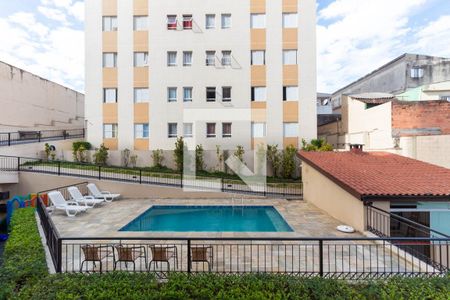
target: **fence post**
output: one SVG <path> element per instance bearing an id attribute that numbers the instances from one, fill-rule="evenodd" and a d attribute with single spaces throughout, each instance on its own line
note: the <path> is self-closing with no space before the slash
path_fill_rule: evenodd
<path id="1" fill-rule="evenodd" d="M 58 238 L 57 241 L 57 258 L 56 273 L 61 273 L 62 269 L 62 242 L 61 238 Z"/>
<path id="2" fill-rule="evenodd" d="M 8 136 L 8 146 L 12 145 L 11 144 L 11 134 L 9 131 Z"/>
<path id="3" fill-rule="evenodd" d="M 180 187 L 183 188 L 183 179 L 184 181 L 183 174 L 183 170 L 181 170 L 180 177 L 181 175 L 180 180 Z"/>
<path id="4" fill-rule="evenodd" d="M 98 180 L 101 180 L 101 167 L 99 164 L 98 169 Z"/>
<path id="5" fill-rule="evenodd" d="M 319 242 L 319 273 L 320 277 L 323 277 L 324 270 L 323 269 L 323 240 L 320 239 Z"/>
<path id="6" fill-rule="evenodd" d="M 38 131 L 38 142 L 41 142 L 41 131 Z"/>
<path id="7" fill-rule="evenodd" d="M 61 163 L 62 162 L 58 161 L 58 176 L 62 175 L 61 174 Z"/>
<path id="8" fill-rule="evenodd" d="M 142 184 L 142 169 L 139 169 L 139 183 Z"/>
<path id="9" fill-rule="evenodd" d="M 188 262 L 187 266 L 188 270 L 187 271 L 189 275 L 191 272 L 191 240 L 187 240 L 187 256 Z"/>
<path id="10" fill-rule="evenodd" d="M 20 169 L 20 157 L 17 157 L 17 170 L 19 173 Z"/>
<path id="11" fill-rule="evenodd" d="M 224 179 L 225 178 L 221 177 L 221 192 L 224 192 Z"/>

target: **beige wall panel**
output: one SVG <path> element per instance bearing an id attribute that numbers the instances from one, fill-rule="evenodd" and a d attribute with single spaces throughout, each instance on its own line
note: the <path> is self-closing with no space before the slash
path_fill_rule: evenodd
<path id="1" fill-rule="evenodd" d="M 251 0 L 250 3 L 250 12 L 253 13 L 265 13 L 266 11 L 266 0 Z"/>
<path id="2" fill-rule="evenodd" d="M 149 121 L 149 103 L 135 103 L 134 106 L 134 123 L 148 123 Z"/>
<path id="3" fill-rule="evenodd" d="M 298 10 L 298 0 L 283 0 L 283 8 L 282 6 L 283 12 L 297 12 Z"/>
<path id="4" fill-rule="evenodd" d="M 105 16 L 116 16 L 117 14 L 117 1 L 119 0 L 102 0 L 103 7 L 102 10 L 102 14 Z"/>
<path id="5" fill-rule="evenodd" d="M 283 31 L 283 49 L 297 49 L 298 47 L 298 32 L 297 28 L 284 28 Z"/>
<path id="6" fill-rule="evenodd" d="M 104 103 L 103 106 L 103 123 L 111 123 L 113 124 L 118 122 L 118 107 L 117 103 Z"/>
<path id="7" fill-rule="evenodd" d="M 149 46 L 148 31 L 135 31 L 134 34 L 134 51 L 137 52 L 148 52 L 149 50 Z"/>
<path id="8" fill-rule="evenodd" d="M 266 48 L 266 30 L 264 29 L 251 29 L 251 49 L 254 50 L 265 50 Z"/>
<path id="9" fill-rule="evenodd" d="M 286 122 L 298 122 L 299 120 L 298 112 L 299 112 L 298 106 L 298 102 L 290 101 L 285 101 L 287 102 L 283 102 L 283 121 Z"/>
<path id="10" fill-rule="evenodd" d="M 252 122 L 266 122 L 267 118 L 267 113 L 266 109 L 252 109 L 251 112 L 251 118 Z"/>
<path id="11" fill-rule="evenodd" d="M 107 32 L 102 32 L 103 38 L 103 52 L 117 52 L 117 31 L 111 31 Z"/>
<path id="12" fill-rule="evenodd" d="M 251 66 L 251 85 L 254 86 L 266 86 L 266 66 L 262 65 L 262 66 L 257 65 L 259 66 Z"/>
<path id="13" fill-rule="evenodd" d="M 110 87 L 113 88 L 117 88 L 118 86 L 118 72 L 117 68 L 103 68 L 103 87 L 106 88 Z"/>
<path id="14" fill-rule="evenodd" d="M 115 139 L 103 139 L 103 143 L 105 146 L 106 147 L 110 150 L 117 150 L 118 148 L 118 140 L 117 138 Z"/>
<path id="15" fill-rule="evenodd" d="M 298 85 L 298 65 L 284 65 L 283 68 L 283 85 L 287 86 L 288 85 Z"/>
<path id="16" fill-rule="evenodd" d="M 150 0 L 134 0 L 133 7 L 133 11 L 134 15 L 142 15 L 140 16 L 148 15 L 148 1 L 152 1 Z"/>
<path id="17" fill-rule="evenodd" d="M 135 67 L 134 70 L 134 87 L 148 87 L 149 85 L 149 68 L 147 67 Z"/>
<path id="18" fill-rule="evenodd" d="M 285 148 L 290 145 L 294 146 L 294 147 L 298 148 L 298 140 L 300 140 L 296 137 L 290 137 L 288 138 L 283 138 L 283 148 Z"/>
<path id="19" fill-rule="evenodd" d="M 148 150 L 149 148 L 149 139 L 135 139 L 134 148 L 136 150 Z"/>

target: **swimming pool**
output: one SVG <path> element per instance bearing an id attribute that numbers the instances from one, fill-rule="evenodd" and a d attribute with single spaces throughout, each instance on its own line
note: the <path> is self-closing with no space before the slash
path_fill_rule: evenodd
<path id="1" fill-rule="evenodd" d="M 292 232 L 292 229 L 273 206 L 153 206 L 121 229 L 119 231 L 160 231 L 183 232 Z"/>

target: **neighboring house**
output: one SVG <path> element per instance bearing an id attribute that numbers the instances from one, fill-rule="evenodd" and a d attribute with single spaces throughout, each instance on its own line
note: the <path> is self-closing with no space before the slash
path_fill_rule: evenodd
<path id="1" fill-rule="evenodd" d="M 184 137 L 189 146 L 200 144 L 207 150 L 215 150 L 217 144 L 223 149 L 235 149 L 238 144 L 249 150 L 259 143 L 278 144 L 280 148 L 289 145 L 300 146 L 302 138 L 311 139 L 317 136 L 316 115 L 316 43 L 315 38 L 316 0 L 294 0 L 272 1 L 261 0 L 227 1 L 211 0 L 202 2 L 191 0 L 137 0 L 131 1 L 109 0 L 86 0 L 86 111 L 88 139 L 96 148 L 103 143 L 112 150 L 130 149 L 134 150 L 173 149 L 177 137 Z"/>
<path id="2" fill-rule="evenodd" d="M 332 107 L 331 98 L 331 94 L 323 93 L 317 93 L 317 114 L 320 115 L 327 115 L 332 114 Z"/>
<path id="3" fill-rule="evenodd" d="M 59 129 L 84 128 L 84 95 L 78 92 L 8 64 L 0 62 L 0 103 L 2 115 L 0 119 L 0 132 L 14 132 L 24 130 L 48 130 Z"/>
<path id="4" fill-rule="evenodd" d="M 450 58 L 445 58 L 414 54 L 404 54 L 369 74 L 346 86 L 333 93 L 332 100 L 333 109 L 336 113 L 341 111 L 342 97 L 348 95 L 377 92 L 393 94 L 394 95 L 402 94 L 416 88 L 433 84 L 444 82 L 450 80 Z M 412 100 L 421 100 L 416 98 L 412 98 Z M 436 100 L 441 98 L 433 98 Z"/>
<path id="5" fill-rule="evenodd" d="M 349 144 L 364 144 L 367 151 L 375 151 L 379 150 L 388 151 L 442 166 L 450 168 L 450 119 L 450 102 L 442 100 L 428 101 L 399 101 L 394 96 L 387 94 L 372 93 L 342 97 L 342 114 L 340 119 L 332 118 L 320 123 L 318 130 L 319 137 L 325 139 L 337 149 L 348 149 Z"/>
<path id="6" fill-rule="evenodd" d="M 371 205 L 407 218 L 444 234 L 450 235 L 450 170 L 427 163 L 386 152 L 365 152 L 360 149 L 352 149 L 352 151 L 340 152 L 300 152 L 299 156 L 302 161 L 302 176 L 304 192 L 304 200 L 310 202 L 342 222 L 362 232 L 366 231 L 367 215 L 365 206 Z M 389 219 L 385 221 L 381 218 L 377 221 L 380 225 L 384 222 L 384 234 L 391 236 L 410 236 L 418 232 L 405 232 L 401 235 L 396 235 L 398 228 L 389 227 Z"/>
<path id="7" fill-rule="evenodd" d="M 401 94 L 396 95 L 399 100 L 408 101 L 418 101 L 439 100 L 443 100 L 450 101 L 450 80 L 447 81 L 429 84 L 425 85 L 415 88 L 409 90 Z"/>

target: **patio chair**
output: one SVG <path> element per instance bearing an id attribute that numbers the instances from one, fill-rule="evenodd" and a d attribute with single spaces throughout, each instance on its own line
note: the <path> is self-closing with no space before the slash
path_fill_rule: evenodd
<path id="1" fill-rule="evenodd" d="M 178 251 L 176 246 L 156 246 L 152 245 L 150 247 L 152 254 L 152 259 L 149 264 L 148 269 L 149 270 L 151 270 L 151 266 L 154 262 L 157 268 L 159 262 L 163 263 L 167 263 L 168 269 L 169 271 L 170 269 L 170 264 L 169 260 L 174 259 L 176 263 L 175 267 L 178 269 Z"/>
<path id="2" fill-rule="evenodd" d="M 82 262 L 80 266 L 80 272 L 82 272 L 84 263 L 92 262 L 93 264 L 92 270 L 94 273 L 94 269 L 96 266 L 97 261 L 100 265 L 100 272 L 102 272 L 102 260 L 108 257 L 111 253 L 111 252 L 108 248 L 111 246 L 99 245 L 82 245 L 81 248 L 84 256 L 84 260 Z"/>
<path id="3" fill-rule="evenodd" d="M 128 263 L 132 263 L 134 272 L 136 270 L 136 266 L 135 261 L 140 258 L 144 258 L 145 262 L 145 269 L 147 269 L 147 254 L 146 247 L 141 245 L 140 246 L 119 244 L 114 246 L 115 251 L 114 256 L 114 269 L 115 271 L 118 263 L 125 262 L 126 269 L 128 269 Z M 115 256 L 117 252 L 117 257 Z"/>
<path id="4" fill-rule="evenodd" d="M 190 248 L 191 254 L 191 263 L 206 263 L 208 266 L 208 270 L 210 273 L 213 267 L 214 260 L 213 253 L 213 247 L 211 246 L 194 246 Z"/>
<path id="5" fill-rule="evenodd" d="M 77 202 L 73 201 L 66 201 L 60 191 L 52 191 L 48 193 L 48 196 L 52 205 L 54 209 L 61 210 L 65 211 L 68 217 L 73 217 L 76 215 L 80 212 L 85 212 L 88 208 L 85 206 L 80 206 Z"/>
<path id="6" fill-rule="evenodd" d="M 69 193 L 72 200 L 80 204 L 84 204 L 87 208 L 92 208 L 97 204 L 103 203 L 106 200 L 102 199 L 96 199 L 92 196 L 83 196 L 77 187 L 73 186 L 72 186 L 67 189 Z"/>
<path id="7" fill-rule="evenodd" d="M 87 189 L 88 187 L 89 192 L 94 198 L 99 199 L 104 199 L 104 201 L 109 202 L 110 202 L 120 197 L 120 194 L 111 194 L 110 192 L 106 191 L 100 191 L 96 185 L 92 183 L 88 183 L 90 184 L 87 184 Z"/>

